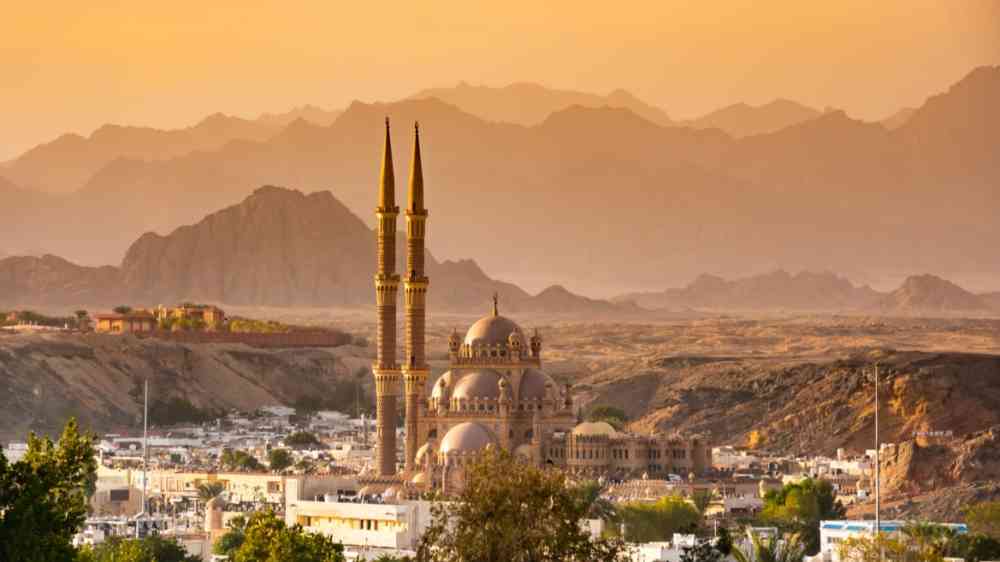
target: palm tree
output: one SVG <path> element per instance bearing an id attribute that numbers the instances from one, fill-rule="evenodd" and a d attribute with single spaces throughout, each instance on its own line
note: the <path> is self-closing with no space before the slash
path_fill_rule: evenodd
<path id="1" fill-rule="evenodd" d="M 220 482 L 205 482 L 198 485 L 197 490 L 199 499 L 206 503 L 212 499 L 220 495 L 224 490 L 224 485 Z"/>
<path id="2" fill-rule="evenodd" d="M 776 538 L 770 539 L 761 539 L 759 535 L 748 530 L 748 535 L 750 542 L 749 547 L 733 547 L 731 554 L 737 562 L 801 562 L 804 557 L 805 551 L 798 534 L 790 535 L 783 543 Z"/>
<path id="3" fill-rule="evenodd" d="M 588 507 L 587 512 L 587 518 L 600 519 L 607 521 L 612 520 L 616 517 L 617 511 L 611 501 L 600 496 L 603 488 L 598 481 L 588 481 L 579 486 L 578 491 L 581 502 Z"/>
<path id="4" fill-rule="evenodd" d="M 714 491 L 706 489 L 695 489 L 691 495 L 691 500 L 700 516 L 704 518 L 707 510 L 714 498 Z"/>

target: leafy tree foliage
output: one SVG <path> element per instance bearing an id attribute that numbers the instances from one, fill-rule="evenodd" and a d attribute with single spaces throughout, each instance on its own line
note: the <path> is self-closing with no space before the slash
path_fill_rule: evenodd
<path id="1" fill-rule="evenodd" d="M 805 548 L 799 536 L 795 534 L 789 535 L 783 540 L 763 538 L 753 532 L 748 532 L 749 538 L 749 544 L 744 548 L 734 547 L 731 552 L 732 557 L 738 562 L 801 562 L 805 555 Z"/>
<path id="2" fill-rule="evenodd" d="M 691 498 L 692 503 L 700 516 L 704 517 L 709 506 L 714 498 L 714 493 L 712 490 L 702 489 L 698 489 L 693 491 Z"/>
<path id="3" fill-rule="evenodd" d="M 315 435 L 311 433 L 303 431 L 293 433 L 286 437 L 284 441 L 286 446 L 297 448 L 317 447 L 322 445 L 321 443 Z"/>
<path id="4" fill-rule="evenodd" d="M 715 548 L 724 556 L 730 555 L 733 547 L 733 541 L 728 528 L 723 526 L 719 528 L 717 538 L 715 544 Z"/>
<path id="5" fill-rule="evenodd" d="M 260 470 L 262 467 L 257 459 L 245 451 L 239 450 L 224 449 L 220 458 L 220 462 L 224 469 L 235 471 L 253 471 Z"/>
<path id="6" fill-rule="evenodd" d="M 281 471 L 289 467 L 294 463 L 294 459 L 287 449 L 276 448 L 270 451 L 268 457 L 269 468 L 273 471 Z"/>
<path id="7" fill-rule="evenodd" d="M 611 521 L 617 518 L 617 511 L 613 503 L 606 499 L 601 497 L 602 486 L 596 481 L 588 481 L 579 485 L 576 489 L 582 502 L 588 506 L 586 517 L 590 519 L 600 519 L 606 521 Z"/>
<path id="8" fill-rule="evenodd" d="M 693 532 L 698 527 L 700 516 L 693 506 L 682 498 L 674 496 L 666 496 L 654 502 L 632 502 L 618 508 L 619 518 L 617 524 L 610 529 L 614 533 L 620 533 L 622 523 L 625 528 L 625 539 L 630 542 L 648 542 L 669 540 L 676 532 Z"/>
<path id="9" fill-rule="evenodd" d="M 200 557 L 188 555 L 182 546 L 174 540 L 154 535 L 140 539 L 125 539 L 118 537 L 112 537 L 94 547 L 84 547 L 79 553 L 78 562 L 200 562 Z"/>
<path id="10" fill-rule="evenodd" d="M 832 484 L 823 480 L 806 479 L 800 482 L 785 485 L 782 489 L 769 491 L 764 498 L 764 506 L 759 518 L 766 524 L 773 524 L 785 531 L 799 534 L 806 553 L 811 555 L 819 552 L 819 521 L 824 520 L 843 519 L 846 513 L 845 508 L 836 500 Z"/>
<path id="11" fill-rule="evenodd" d="M 252 514 L 247 521 L 242 544 L 232 552 L 230 559 L 234 562 L 281 562 L 285 561 L 306 562 L 344 562 L 343 547 L 326 535 L 306 532 L 298 525 L 289 527 L 271 511 L 263 511 Z"/>
<path id="12" fill-rule="evenodd" d="M 84 521 L 87 513 L 88 486 L 92 486 L 96 468 L 92 438 L 81 434 L 75 419 L 70 419 L 57 443 L 31 434 L 28 438 L 28 449 L 22 460 L 11 464 L 0 453 L 0 560 L 11 562 L 58 562 L 74 560 L 76 553 L 71 544 L 72 537 Z"/>
<path id="13" fill-rule="evenodd" d="M 947 527 L 921 522 L 908 524 L 898 533 L 888 534 L 880 533 L 876 536 L 860 536 L 846 540 L 838 546 L 842 559 L 846 554 L 859 562 L 876 562 L 887 559 L 899 562 L 941 562 L 946 558 L 961 558 L 969 562 L 978 562 L 1000 558 L 1000 542 L 980 533 L 960 534 Z"/>
<path id="14" fill-rule="evenodd" d="M 684 548 L 679 562 L 722 562 L 723 554 L 709 541 L 698 541 L 694 547 Z"/>
<path id="15" fill-rule="evenodd" d="M 972 531 L 986 535 L 994 539 L 1000 540 L 1000 501 L 991 501 L 989 502 L 981 502 L 967 507 L 964 513 L 965 521 L 969 526 Z"/>
<path id="16" fill-rule="evenodd" d="M 245 540 L 245 530 L 247 521 L 245 517 L 241 516 L 237 516 L 229 520 L 227 524 L 228 531 L 220 537 L 213 546 L 213 552 L 216 554 L 231 557 L 235 551 L 241 547 Z"/>
<path id="17" fill-rule="evenodd" d="M 132 312 L 132 307 L 125 305 L 120 305 L 113 308 L 113 312 L 119 314 L 127 314 Z"/>
<path id="18" fill-rule="evenodd" d="M 424 562 L 481 562 L 496 561 L 525 562 L 529 561 L 550 562 L 574 560 L 599 562 L 625 560 L 625 546 L 617 539 L 592 539 L 580 524 L 589 509 L 580 492 L 568 483 L 565 475 L 561 471 L 541 469 L 521 463 L 506 451 L 490 449 L 466 467 L 465 485 L 459 495 L 432 507 L 433 520 L 423 536 L 417 552 L 417 560 Z"/>

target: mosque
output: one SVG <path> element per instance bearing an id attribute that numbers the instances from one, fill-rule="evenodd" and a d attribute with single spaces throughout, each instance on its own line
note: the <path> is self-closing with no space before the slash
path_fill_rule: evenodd
<path id="1" fill-rule="evenodd" d="M 373 367 L 376 395 L 376 448 L 373 471 L 362 478 L 370 490 L 410 496 L 431 489 L 453 491 L 461 488 L 467 463 L 487 447 L 500 447 L 537 466 L 551 465 L 581 476 L 626 478 L 700 474 L 711 466 L 711 448 L 701 439 L 656 434 L 638 435 L 620 432 L 605 422 L 577 423 L 570 385 L 559 385 L 543 371 L 542 339 L 536 330 L 529 336 L 516 322 L 500 314 L 500 304 L 494 295 L 491 311 L 472 325 L 463 337 L 455 331 L 449 339 L 450 368 L 427 390 L 429 371 L 425 348 L 426 298 L 430 283 L 424 268 L 425 242 L 428 213 L 424 203 L 424 187 L 418 125 L 415 129 L 406 213 L 406 270 L 402 278 L 396 271 L 396 236 L 398 215 L 389 123 L 387 118 L 376 216 L 377 266 L 374 278 L 376 294 L 376 357 Z M 396 432 L 400 390 L 403 396 L 405 439 L 402 471 L 398 469 Z M 396 347 L 398 291 L 403 291 L 404 342 L 403 361 L 398 360 Z"/>

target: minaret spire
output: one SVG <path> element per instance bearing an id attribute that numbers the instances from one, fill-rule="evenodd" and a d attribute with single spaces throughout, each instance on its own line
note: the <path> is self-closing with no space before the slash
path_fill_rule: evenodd
<path id="1" fill-rule="evenodd" d="M 419 137 L 419 125 L 415 123 L 413 153 L 409 186 L 409 199 L 406 214 L 407 236 L 407 269 L 404 281 L 405 348 L 406 358 L 402 368 L 405 397 L 405 423 L 406 431 L 405 454 L 405 470 L 408 475 L 416 470 L 415 456 L 418 448 L 425 442 L 426 429 L 421 423 L 421 409 L 426 397 L 425 386 L 429 371 L 426 361 L 425 341 L 426 311 L 426 298 L 429 282 L 425 272 L 425 247 L 426 225 L 428 213 L 424 205 L 424 190 Z"/>
<path id="2" fill-rule="evenodd" d="M 493 316 L 498 316 L 498 294 L 496 291 L 493 295 L 492 299 L 493 303 L 493 307 L 492 312 Z"/>
<path id="3" fill-rule="evenodd" d="M 376 293 L 376 360 L 372 369 L 375 380 L 376 400 L 376 425 L 378 441 L 376 459 L 376 468 L 379 476 L 390 476 L 396 473 L 396 413 L 400 374 L 396 356 L 397 308 L 399 276 L 396 272 L 396 227 L 399 210 L 395 203 L 395 190 L 389 122 L 388 116 L 385 122 L 385 135 L 376 219 L 377 264 L 374 278 Z"/>
<path id="4" fill-rule="evenodd" d="M 417 213 L 425 211 L 424 206 L 424 190 L 419 133 L 419 123 L 414 123 L 414 141 L 409 188 L 409 202 L 408 211 L 412 213 Z"/>
<path id="5" fill-rule="evenodd" d="M 379 204 L 379 208 L 384 209 L 390 209 L 395 207 L 395 186 L 391 142 L 389 117 L 385 117 L 385 134 L 380 181 Z"/>

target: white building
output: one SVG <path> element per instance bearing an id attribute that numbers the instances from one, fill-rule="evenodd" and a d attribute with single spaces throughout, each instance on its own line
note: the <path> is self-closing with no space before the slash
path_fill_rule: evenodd
<path id="1" fill-rule="evenodd" d="M 872 535 L 875 528 L 875 522 L 870 520 L 834 520 L 820 522 L 820 553 L 810 559 L 813 561 L 840 562 L 838 547 L 840 543 L 849 538 Z M 902 521 L 881 521 L 879 529 L 882 533 L 892 535 L 900 532 L 908 523 Z M 966 524 L 934 523 L 936 525 L 952 529 L 958 533 L 963 534 L 969 532 Z"/>

